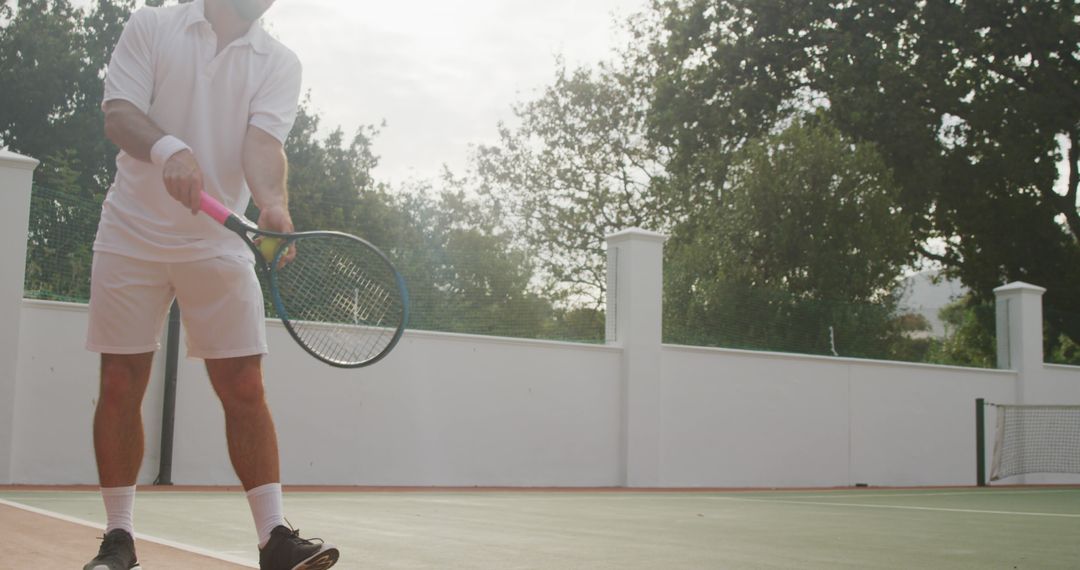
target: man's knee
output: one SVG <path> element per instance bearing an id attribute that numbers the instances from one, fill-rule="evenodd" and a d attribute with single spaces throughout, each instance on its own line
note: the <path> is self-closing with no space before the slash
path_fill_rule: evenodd
<path id="1" fill-rule="evenodd" d="M 123 406 L 136 406 L 141 405 L 141 400 L 147 384 L 153 355 L 152 353 L 130 355 L 102 354 L 101 359 L 100 401 L 105 403 Z"/>
<path id="2" fill-rule="evenodd" d="M 261 355 L 253 356 L 206 360 L 207 370 L 214 388 L 222 402 L 227 407 L 233 405 L 248 405 L 261 403 L 264 398 L 264 394 L 261 370 Z"/>

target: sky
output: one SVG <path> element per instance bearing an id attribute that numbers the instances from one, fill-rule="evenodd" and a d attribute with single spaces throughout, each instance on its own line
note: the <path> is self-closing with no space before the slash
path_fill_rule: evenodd
<path id="1" fill-rule="evenodd" d="M 554 78 L 558 56 L 570 67 L 590 66 L 610 57 L 626 40 L 624 32 L 616 25 L 647 5 L 647 0 L 418 0 L 395 2 L 383 0 L 278 0 L 263 18 L 264 27 L 298 55 L 304 67 L 304 92 L 310 93 L 312 109 L 321 115 L 324 132 L 339 126 L 349 135 L 366 124 L 381 128 L 373 147 L 380 161 L 374 172 L 377 181 L 396 183 L 437 178 L 445 165 L 458 174 L 465 172 L 470 146 L 496 142 L 499 120 L 513 124 L 513 105 L 536 97 Z M 86 9 L 93 0 L 71 0 L 72 4 Z"/>
<path id="2" fill-rule="evenodd" d="M 381 162 L 374 172 L 377 181 L 398 182 L 436 178 L 445 165 L 459 175 L 466 167 L 470 145 L 496 142 L 498 121 L 513 122 L 513 104 L 533 98 L 554 79 L 557 57 L 562 57 L 570 67 L 597 64 L 626 40 L 615 23 L 636 12 L 645 0 L 415 0 L 406 3 L 369 0 L 278 0 L 263 19 L 268 30 L 299 55 L 304 67 L 304 90 L 310 91 L 312 108 L 321 114 L 325 128 L 341 126 L 348 135 L 363 125 L 383 125 L 373 147 Z"/>

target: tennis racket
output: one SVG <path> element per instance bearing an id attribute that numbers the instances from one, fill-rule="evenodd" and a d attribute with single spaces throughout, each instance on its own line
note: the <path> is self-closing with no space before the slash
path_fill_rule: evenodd
<path id="1" fill-rule="evenodd" d="M 325 231 L 282 233 L 263 230 L 242 216 L 232 212 L 217 200 L 203 192 L 201 196 L 201 210 L 242 238 L 255 254 L 256 264 L 269 285 L 269 294 L 273 309 L 297 343 L 315 358 L 336 367 L 353 368 L 370 365 L 385 357 L 399 341 L 407 321 L 409 311 L 408 294 L 403 278 L 383 253 L 365 240 L 345 233 Z"/>

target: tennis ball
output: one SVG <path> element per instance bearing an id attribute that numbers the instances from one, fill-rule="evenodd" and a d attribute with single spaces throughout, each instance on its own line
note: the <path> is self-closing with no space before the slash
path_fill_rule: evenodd
<path id="1" fill-rule="evenodd" d="M 259 242 L 258 245 L 260 251 L 264 259 L 268 262 L 272 262 L 282 240 L 278 238 L 264 236 Z"/>

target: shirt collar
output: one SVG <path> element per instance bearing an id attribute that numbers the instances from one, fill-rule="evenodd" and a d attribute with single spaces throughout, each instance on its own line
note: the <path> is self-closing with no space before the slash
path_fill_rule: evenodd
<path id="1" fill-rule="evenodd" d="M 271 51 L 269 43 L 270 38 L 267 33 L 262 27 L 261 20 L 253 23 L 247 32 L 238 41 L 238 45 L 250 45 L 255 52 L 261 54 L 267 54 Z M 209 27 L 210 23 L 205 16 L 205 0 L 194 0 L 185 6 L 185 26 L 188 27 L 202 23 Z"/>
<path id="2" fill-rule="evenodd" d="M 195 24 L 202 22 L 209 24 L 205 17 L 205 7 L 204 0 L 195 0 L 184 6 L 185 20 L 185 27 L 189 27 Z"/>
<path id="3" fill-rule="evenodd" d="M 247 41 L 255 52 L 263 55 L 271 53 L 270 44 L 270 39 L 269 34 L 262 28 L 261 20 L 253 23 L 248 31 L 242 39 Z"/>

